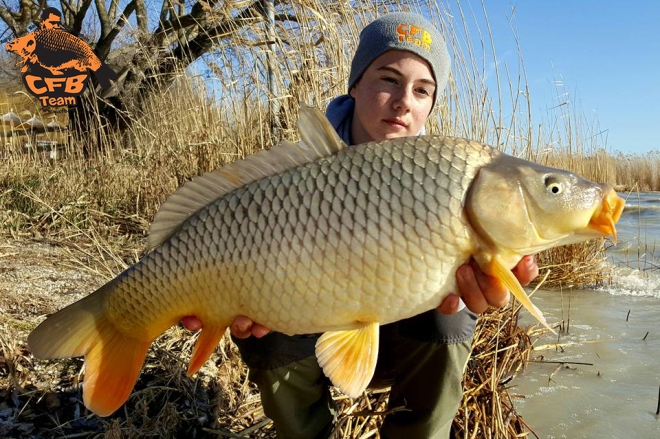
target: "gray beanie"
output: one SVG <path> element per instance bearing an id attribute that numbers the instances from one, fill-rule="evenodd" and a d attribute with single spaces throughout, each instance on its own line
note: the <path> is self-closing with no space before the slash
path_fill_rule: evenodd
<path id="1" fill-rule="evenodd" d="M 366 26 L 361 33 L 358 46 L 352 62 L 348 85 L 349 90 L 354 86 L 372 62 L 381 55 L 389 50 L 403 50 L 411 52 L 419 56 L 428 62 L 436 83 L 436 90 L 433 105 L 437 99 L 438 94 L 443 91 L 449 76 L 450 66 L 450 57 L 444 39 L 432 23 L 420 15 L 414 13 L 400 12 L 385 14 Z"/>

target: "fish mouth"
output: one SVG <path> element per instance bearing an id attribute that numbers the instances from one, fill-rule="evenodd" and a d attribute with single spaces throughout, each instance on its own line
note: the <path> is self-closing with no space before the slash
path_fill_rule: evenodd
<path id="1" fill-rule="evenodd" d="M 604 235 L 612 235 L 614 244 L 616 245 L 617 239 L 615 224 L 619 219 L 623 211 L 625 203 L 624 199 L 618 196 L 614 190 L 610 189 L 608 193 L 603 198 L 601 203 L 596 209 L 589 222 L 588 227 Z"/>

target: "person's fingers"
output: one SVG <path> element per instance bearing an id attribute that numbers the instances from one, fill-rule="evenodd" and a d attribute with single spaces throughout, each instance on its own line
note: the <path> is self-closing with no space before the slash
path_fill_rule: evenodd
<path id="1" fill-rule="evenodd" d="M 251 330 L 252 335 L 257 338 L 261 338 L 266 335 L 270 332 L 270 329 L 264 326 L 257 323 L 253 323 Z"/>
<path id="2" fill-rule="evenodd" d="M 469 263 L 462 266 L 457 270 L 457 284 L 460 295 L 468 309 L 478 314 L 483 313 L 489 306 L 493 306 L 497 308 L 503 308 L 509 301 L 510 295 L 508 290 L 500 280 L 494 277 L 484 274 L 473 259 Z"/>
<path id="3" fill-rule="evenodd" d="M 237 316 L 233 321 L 230 327 L 230 331 L 233 336 L 240 339 L 245 339 L 252 335 L 253 322 L 248 318 L 244 316 Z"/>
<path id="4" fill-rule="evenodd" d="M 253 336 L 260 338 L 264 336 L 270 332 L 270 329 L 262 325 L 252 321 L 252 320 L 245 316 L 237 316 L 230 326 L 230 331 L 233 336 L 240 339 L 244 339 Z"/>
<path id="5" fill-rule="evenodd" d="M 458 311 L 460 300 L 458 295 L 452 293 L 445 298 L 437 309 L 441 314 L 449 315 L 454 314 Z"/>
<path id="6" fill-rule="evenodd" d="M 475 264 L 471 265 L 473 269 L 482 294 L 489 305 L 497 308 L 501 308 L 507 305 L 510 299 L 510 295 L 509 291 L 503 283 L 497 278 L 483 273 Z"/>
<path id="7" fill-rule="evenodd" d="M 181 319 L 181 322 L 186 329 L 190 331 L 196 331 L 202 328 L 202 322 L 195 316 L 186 316 Z"/>
<path id="8" fill-rule="evenodd" d="M 473 268 L 469 264 L 465 264 L 458 268 L 456 275 L 457 279 L 457 286 L 461 297 L 466 306 L 473 312 L 479 314 L 483 313 L 488 307 L 489 305 L 482 292 Z"/>
<path id="9" fill-rule="evenodd" d="M 521 260 L 512 271 L 519 281 L 522 286 L 526 286 L 534 280 L 538 276 L 539 272 L 539 268 L 533 256 L 524 256 Z"/>

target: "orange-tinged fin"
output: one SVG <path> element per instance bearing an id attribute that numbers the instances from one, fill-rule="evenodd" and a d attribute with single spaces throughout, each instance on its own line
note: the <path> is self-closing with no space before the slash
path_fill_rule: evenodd
<path id="1" fill-rule="evenodd" d="M 617 244 L 617 238 L 615 224 L 619 219 L 624 209 L 625 202 L 622 198 L 618 196 L 614 190 L 611 190 L 603 199 L 601 206 L 595 211 L 589 223 L 589 227 L 605 235 L 612 235 L 614 244 Z"/>
<path id="2" fill-rule="evenodd" d="M 28 346 L 34 355 L 41 358 L 66 358 L 80 356 L 85 356 L 85 375 L 83 383 L 83 395 L 85 406 L 98 415 L 107 416 L 117 410 L 127 399 L 136 381 L 151 342 L 127 337 L 118 331 L 107 318 L 103 306 L 105 295 L 113 291 L 112 281 L 90 295 L 52 315 L 31 332 L 28 338 Z"/>
<path id="3" fill-rule="evenodd" d="M 147 351 L 152 342 L 143 342 L 122 336 L 106 322 L 105 327 L 98 327 L 100 343 L 94 345 L 85 356 L 85 374 L 83 384 L 83 400 L 86 407 L 99 416 L 108 416 L 117 410 L 128 398 L 134 386 L 145 359 Z"/>
<path id="4" fill-rule="evenodd" d="M 362 327 L 353 330 L 325 332 L 316 343 L 316 356 L 325 374 L 343 393 L 352 398 L 358 398 L 366 388 L 373 376 L 377 361 L 379 337 L 379 323 L 365 323 Z"/>
<path id="5" fill-rule="evenodd" d="M 500 279 L 503 283 L 522 305 L 542 324 L 553 333 L 557 333 L 548 324 L 540 309 L 533 304 L 516 277 L 511 270 L 508 269 L 504 266 L 499 257 L 496 256 L 491 260 L 488 268 L 485 272 Z"/>
<path id="6" fill-rule="evenodd" d="M 201 331 L 193 351 L 191 361 L 187 373 L 189 377 L 195 374 L 209 358 L 219 343 L 226 330 L 226 327 L 221 328 L 204 325 Z"/>

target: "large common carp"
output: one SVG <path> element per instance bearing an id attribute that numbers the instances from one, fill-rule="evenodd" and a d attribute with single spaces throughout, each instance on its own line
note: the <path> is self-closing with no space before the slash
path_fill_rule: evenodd
<path id="1" fill-rule="evenodd" d="M 148 245 L 153 249 L 143 259 L 92 294 L 50 316 L 29 335 L 28 345 L 36 357 L 53 358 L 85 356 L 84 404 L 98 415 L 110 415 L 129 397 L 152 341 L 184 316 L 195 315 L 204 323 L 187 373 L 194 374 L 209 357 L 235 316 L 244 315 L 270 328 L 287 334 L 324 333 L 317 342 L 317 357 L 327 376 L 346 394 L 356 398 L 371 380 L 377 358 L 379 325 L 397 321 L 437 307 L 449 292 L 456 291 L 455 270 L 473 256 L 484 272 L 499 278 L 532 314 L 545 323 L 540 311 L 532 304 L 510 270 L 524 256 L 552 247 L 615 233 L 615 225 L 625 205 L 610 186 L 589 182 L 571 173 L 542 166 L 503 154 L 487 145 L 458 138 L 435 136 L 410 137 L 346 147 L 319 111 L 302 108 L 299 124 L 303 140 L 299 145 L 286 143 L 189 181 L 164 203 L 152 225 Z"/>

